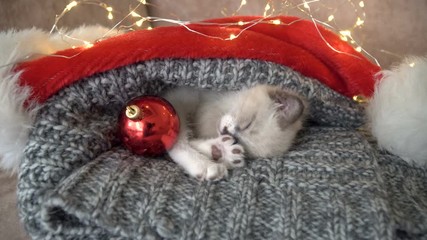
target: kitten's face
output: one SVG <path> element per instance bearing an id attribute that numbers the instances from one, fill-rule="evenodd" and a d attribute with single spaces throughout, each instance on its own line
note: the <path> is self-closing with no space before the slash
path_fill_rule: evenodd
<path id="1" fill-rule="evenodd" d="M 261 85 L 239 92 L 236 98 L 236 102 L 232 103 L 235 107 L 222 117 L 219 126 L 219 131 L 223 134 L 228 134 L 233 135 L 244 148 L 249 155 L 253 157 L 264 157 L 279 156 L 288 150 L 292 143 L 298 131 L 302 128 L 302 124 L 306 113 L 306 105 L 304 100 L 298 96 L 284 91 L 279 88 L 265 85 Z"/>

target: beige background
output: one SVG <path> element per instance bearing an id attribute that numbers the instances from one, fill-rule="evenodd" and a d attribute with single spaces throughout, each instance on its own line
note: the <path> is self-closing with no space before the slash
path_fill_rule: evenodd
<path id="1" fill-rule="evenodd" d="M 353 35 L 358 42 L 371 54 L 378 60 L 383 68 L 387 68 L 393 63 L 401 60 L 404 55 L 427 55 L 427 0 L 414 0 L 410 1 L 396 0 L 364 0 L 365 6 L 366 19 L 364 27 L 355 31 Z M 55 20 L 55 14 L 59 14 L 67 4 L 69 0 L 0 0 L 0 32 L 12 28 L 20 29 L 34 27 L 50 30 Z M 220 17 L 233 14 L 240 4 L 241 0 L 151 0 L 147 10 L 149 15 L 182 20 L 197 20 Z M 0 171 L 0 239 L 16 240 L 27 239 L 17 219 L 15 190 L 16 186 L 16 176 L 12 176 Z M 113 6 L 115 10 L 113 21 L 108 20 L 106 12 L 99 7 L 85 5 L 77 8 L 65 16 L 58 24 L 62 27 L 72 28 L 85 24 L 100 24 L 110 28 L 129 12 L 129 8 L 136 6 L 137 0 L 104 0 L 104 2 Z M 333 26 L 345 29 L 350 27 L 359 13 L 354 12 L 354 7 L 348 4 L 349 0 L 320 0 L 322 6 L 313 4 L 312 11 L 314 17 L 324 20 L 333 12 L 336 22 Z M 269 2 L 277 8 L 275 14 L 283 14 L 307 17 L 296 9 L 288 7 L 301 2 L 301 0 L 279 1 L 275 0 Z M 266 0 L 247 0 L 247 6 L 243 7 L 239 13 L 243 15 L 263 15 Z M 139 9 L 139 14 L 144 14 L 145 9 Z M 132 21 L 126 21 L 122 24 L 130 24 Z M 358 5 L 359 1 L 351 1 Z M 165 23 L 158 23 L 159 26 Z"/>

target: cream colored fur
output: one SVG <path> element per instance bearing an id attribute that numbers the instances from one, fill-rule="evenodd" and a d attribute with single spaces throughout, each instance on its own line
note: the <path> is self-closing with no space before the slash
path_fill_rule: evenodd
<path id="1" fill-rule="evenodd" d="M 244 166 L 244 155 L 255 157 L 270 157 L 283 155 L 289 149 L 297 133 L 301 129 L 306 113 L 307 105 L 302 98 L 294 94 L 286 92 L 276 87 L 264 85 L 258 85 L 251 88 L 235 92 L 218 92 L 185 88 L 174 89 L 165 94 L 165 98 L 171 102 L 181 119 L 181 127 L 178 141 L 169 152 L 172 159 L 180 165 L 192 176 L 204 180 L 217 180 L 227 176 L 227 169 Z M 281 97 L 279 101 L 275 97 Z"/>
<path id="2" fill-rule="evenodd" d="M 368 107 L 368 114 L 372 132 L 377 139 L 380 146 L 410 162 L 414 162 L 423 165 L 427 165 L 427 58 L 417 58 L 413 57 L 407 59 L 397 67 L 380 73 L 380 78 L 376 86 L 375 93 Z"/>

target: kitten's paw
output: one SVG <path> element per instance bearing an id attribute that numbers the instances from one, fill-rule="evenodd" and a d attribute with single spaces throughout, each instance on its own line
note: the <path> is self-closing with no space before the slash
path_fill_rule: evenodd
<path id="1" fill-rule="evenodd" d="M 235 168 L 244 166 L 244 148 L 240 145 L 235 143 L 235 139 L 229 135 L 220 135 L 211 146 L 211 150 L 212 160 L 224 163 L 231 168 Z"/>
<path id="2" fill-rule="evenodd" d="M 224 164 L 218 164 L 214 163 L 209 165 L 206 172 L 206 180 L 212 180 L 214 181 L 219 180 L 227 176 L 228 173 L 227 168 Z"/>
<path id="3" fill-rule="evenodd" d="M 206 180 L 211 181 L 215 181 L 220 180 L 227 176 L 227 168 L 224 164 L 218 163 L 209 162 L 205 162 L 202 164 L 197 165 L 199 166 L 194 167 L 190 173 L 191 175 L 199 180 L 203 181 Z"/>

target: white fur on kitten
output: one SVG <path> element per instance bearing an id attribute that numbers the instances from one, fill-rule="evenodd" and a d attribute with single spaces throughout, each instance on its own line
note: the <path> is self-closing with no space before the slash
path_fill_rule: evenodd
<path id="1" fill-rule="evenodd" d="M 227 169 L 244 166 L 244 153 L 252 157 L 267 157 L 278 156 L 286 152 L 290 147 L 297 133 L 301 129 L 307 110 L 307 105 L 304 99 L 299 96 L 276 87 L 265 85 L 258 85 L 251 88 L 234 92 L 219 92 L 188 88 L 177 88 L 168 92 L 163 96 L 173 105 L 181 120 L 181 127 L 178 141 L 169 152 L 172 159 L 181 166 L 192 176 L 202 180 L 219 180 L 227 175 Z"/>

